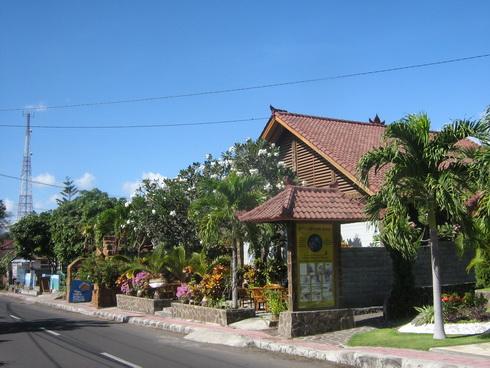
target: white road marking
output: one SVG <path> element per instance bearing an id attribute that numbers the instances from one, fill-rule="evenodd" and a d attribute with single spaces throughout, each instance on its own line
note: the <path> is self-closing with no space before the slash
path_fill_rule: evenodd
<path id="1" fill-rule="evenodd" d="M 142 368 L 141 366 L 137 365 L 122 359 L 118 357 L 105 352 L 101 353 L 100 354 L 109 358 L 125 365 L 132 368 Z"/>
<path id="2" fill-rule="evenodd" d="M 41 327 L 40 329 L 55 336 L 60 336 L 60 334 L 54 331 L 46 329 L 47 328 Z"/>
<path id="3" fill-rule="evenodd" d="M 21 320 L 21 318 L 14 315 L 12 315 L 10 314 L 9 316 L 14 319 L 19 320 Z"/>

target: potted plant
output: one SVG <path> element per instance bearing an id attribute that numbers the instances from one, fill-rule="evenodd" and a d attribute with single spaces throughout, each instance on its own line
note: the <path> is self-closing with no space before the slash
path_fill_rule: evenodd
<path id="1" fill-rule="evenodd" d="M 286 311 L 287 307 L 285 300 L 284 302 L 283 293 L 281 290 L 276 290 L 273 289 L 269 290 L 265 290 L 265 296 L 267 305 L 267 309 L 271 314 L 271 321 L 276 323 L 279 319 L 280 312 Z"/>

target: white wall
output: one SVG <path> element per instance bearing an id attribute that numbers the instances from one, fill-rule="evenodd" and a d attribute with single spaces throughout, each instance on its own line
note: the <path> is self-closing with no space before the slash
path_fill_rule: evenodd
<path id="1" fill-rule="evenodd" d="M 341 226 L 341 235 L 343 240 L 349 243 L 356 242 L 360 241 L 362 247 L 366 247 L 370 246 L 374 241 L 373 236 L 378 233 L 376 228 L 369 223 L 371 222 L 357 222 L 359 223 L 343 224 Z"/>

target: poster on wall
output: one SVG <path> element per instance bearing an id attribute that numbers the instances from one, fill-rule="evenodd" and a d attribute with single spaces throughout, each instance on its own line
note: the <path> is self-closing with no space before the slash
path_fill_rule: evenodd
<path id="1" fill-rule="evenodd" d="M 333 252 L 334 254 L 333 239 L 333 224 L 297 223 L 296 228 L 297 240 L 296 238 L 298 270 L 298 308 L 303 309 L 329 307 L 335 305 L 334 291 Z"/>

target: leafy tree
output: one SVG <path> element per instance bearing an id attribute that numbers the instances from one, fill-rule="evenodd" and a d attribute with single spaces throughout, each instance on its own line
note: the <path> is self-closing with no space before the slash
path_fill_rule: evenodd
<path id="1" fill-rule="evenodd" d="M 10 230 L 12 238 L 15 243 L 17 255 L 27 259 L 32 259 L 35 257 L 47 257 L 53 264 L 54 256 L 54 252 L 51 234 L 51 212 L 44 212 L 40 214 L 30 214 L 24 217 L 11 226 Z"/>
<path id="2" fill-rule="evenodd" d="M 97 215 L 94 226 L 94 235 L 96 244 L 101 244 L 104 236 L 114 236 L 116 239 L 116 247 L 118 248 L 124 244 L 126 240 L 125 224 L 129 215 L 129 210 L 125 205 L 124 200 L 118 200 L 112 208 L 108 208 Z"/>
<path id="3" fill-rule="evenodd" d="M 194 223 L 187 215 L 190 204 L 190 197 L 184 180 L 176 179 L 165 179 L 162 183 L 146 179 L 129 205 L 130 210 L 126 223 L 122 227 L 128 229 L 128 239 L 133 242 L 132 248 L 139 252 L 142 246 L 150 244 L 154 247 L 161 242 L 168 251 L 178 245 L 182 245 L 189 251 L 196 250 L 199 245 Z"/>
<path id="4" fill-rule="evenodd" d="M 64 189 L 60 192 L 61 198 L 56 200 L 58 204 L 59 205 L 60 205 L 68 201 L 71 201 L 79 192 L 79 191 L 75 185 L 73 180 L 69 177 L 66 177 L 64 183 L 63 181 L 64 187 Z"/>
<path id="5" fill-rule="evenodd" d="M 7 223 L 7 219 L 8 215 L 6 207 L 3 201 L 4 200 L 0 200 L 0 233 L 4 231 L 5 228 Z"/>
<path id="6" fill-rule="evenodd" d="M 473 158 L 472 172 L 471 181 L 476 182 L 476 193 L 469 201 L 474 226 L 477 230 L 477 236 L 471 240 L 478 245 L 476 256 L 469 267 L 475 267 L 477 287 L 490 287 L 490 145 L 484 141 L 482 147 Z M 482 120 L 490 125 L 490 108 L 488 108 Z"/>
<path id="7" fill-rule="evenodd" d="M 109 197 L 108 194 L 97 189 L 88 191 L 81 191 L 79 196 L 73 200 L 64 202 L 56 209 L 52 212 L 52 222 L 51 230 L 55 253 L 58 260 L 63 266 L 67 266 L 72 260 L 79 256 L 95 249 L 96 245 L 96 235 L 95 233 L 97 216 L 105 210 L 114 207 L 118 199 Z"/>
<path id="8" fill-rule="evenodd" d="M 416 241 L 420 232 L 413 220 L 417 219 L 428 230 L 431 249 L 433 296 L 435 318 L 434 339 L 445 339 L 441 300 L 441 290 L 439 270 L 439 229 L 442 225 L 453 224 L 464 227 L 467 212 L 465 202 L 469 189 L 468 177 L 470 170 L 470 160 L 465 160 L 467 152 L 459 143 L 463 139 L 473 137 L 488 141 L 489 135 L 489 127 L 481 121 L 476 122 L 459 120 L 447 125 L 437 134 L 430 133 L 430 119 L 425 114 L 409 115 L 387 127 L 385 133 L 385 144 L 381 147 L 374 149 L 363 156 L 358 165 L 362 179 L 367 183 L 371 170 L 378 171 L 383 168 L 387 169 L 384 185 L 378 193 L 368 199 L 368 209 L 372 218 L 379 218 L 382 208 L 388 209 L 383 221 L 387 226 L 381 230 L 394 241 L 389 245 L 408 255 L 413 254 L 420 241 Z M 409 216 L 414 212 L 417 216 Z"/>
<path id="9" fill-rule="evenodd" d="M 199 234 L 206 246 L 217 244 L 231 250 L 232 254 L 231 262 L 232 282 L 232 305 L 235 309 L 238 303 L 237 284 L 237 254 L 247 236 L 247 226 L 239 221 L 235 216 L 238 211 L 248 210 L 256 206 L 259 202 L 261 198 L 260 192 L 257 190 L 259 178 L 255 176 L 240 176 L 235 172 L 231 172 L 227 177 L 222 180 L 210 179 L 201 183 L 201 190 L 202 196 L 192 203 L 191 214 L 198 225 Z"/>

